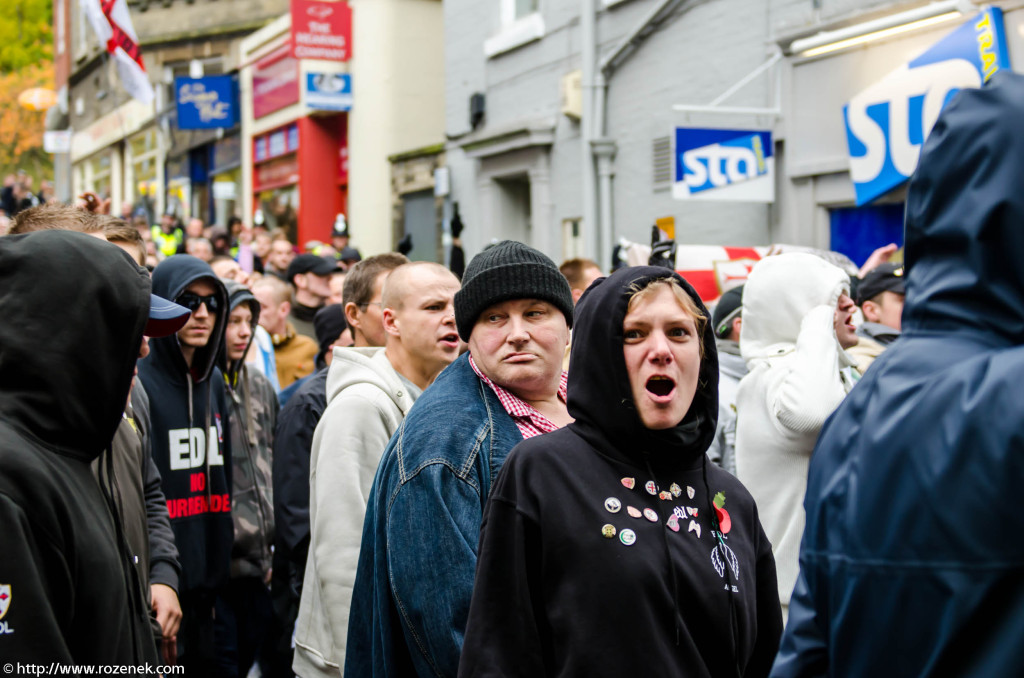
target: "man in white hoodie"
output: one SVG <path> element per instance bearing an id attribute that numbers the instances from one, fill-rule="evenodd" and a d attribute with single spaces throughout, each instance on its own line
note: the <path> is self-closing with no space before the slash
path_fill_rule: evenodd
<path id="1" fill-rule="evenodd" d="M 314 435 L 310 464 L 310 517 L 311 539 L 296 629 L 294 669 L 299 676 L 338 675 L 344 663 L 350 601 L 355 577 L 367 499 L 382 452 L 421 392 L 458 356 L 459 343 L 454 314 L 454 296 L 460 287 L 458 279 L 444 267 L 427 261 L 400 265 L 385 279 L 381 304 L 386 335 L 384 348 L 336 348 L 327 381 L 328 405 Z"/>
<path id="2" fill-rule="evenodd" d="M 849 278 L 845 272 L 813 254 L 790 253 L 764 258 L 753 269 L 745 285 L 742 299 L 743 317 L 739 345 L 750 372 L 741 380 L 737 396 L 736 474 L 754 497 L 764 531 L 773 546 L 784 619 L 799 569 L 798 552 L 805 522 L 803 505 L 809 461 L 822 425 L 853 386 L 848 368 L 855 362 L 844 350 L 858 343 L 851 317 L 856 306 L 849 295 Z"/>

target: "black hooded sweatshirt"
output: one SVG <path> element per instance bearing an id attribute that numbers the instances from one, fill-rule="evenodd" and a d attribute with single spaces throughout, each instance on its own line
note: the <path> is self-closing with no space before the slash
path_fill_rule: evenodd
<path id="1" fill-rule="evenodd" d="M 519 443 L 508 456 L 487 503 L 481 534 L 476 579 L 459 676 L 767 676 L 778 645 L 782 627 L 774 561 L 750 495 L 736 478 L 705 460 L 716 429 L 718 368 L 713 330 L 707 322 L 701 338 L 704 350 L 695 398 L 684 420 L 674 428 L 656 432 L 643 426 L 634 406 L 624 358 L 623 324 L 632 283 L 674 275 L 704 314 L 708 315 L 693 288 L 664 268 L 637 267 L 621 270 L 591 285 L 576 309 L 568 387 L 568 410 L 576 421 L 564 429 Z M 718 519 L 711 501 L 722 492 L 725 510 Z"/>
<path id="2" fill-rule="evenodd" d="M 123 530 L 115 523 L 113 497 L 102 492 L 89 464 L 102 455 L 109 455 L 109 447 L 122 416 L 148 313 L 150 286 L 148 275 L 117 247 L 83 234 L 63 231 L 46 231 L 0 238 L 0 382 L 0 659 L 13 662 L 96 664 L 139 664 L 156 659 L 148 619 L 148 600 L 143 600 L 136 569 L 128 564 L 129 553 Z"/>
<path id="3" fill-rule="evenodd" d="M 152 340 L 150 356 L 139 363 L 139 374 L 151 402 L 151 429 L 152 453 L 160 473 L 182 568 L 179 590 L 182 594 L 197 590 L 215 590 L 228 582 L 233 529 L 230 507 L 231 452 L 229 428 L 229 411 L 220 370 L 215 365 L 224 334 L 228 312 L 228 298 L 225 289 L 208 264 L 190 255 L 173 255 L 158 265 L 153 274 L 153 293 L 174 301 L 191 284 L 202 279 L 213 285 L 218 299 L 214 329 L 206 346 L 195 350 L 191 370 L 187 365 L 176 334 Z"/>

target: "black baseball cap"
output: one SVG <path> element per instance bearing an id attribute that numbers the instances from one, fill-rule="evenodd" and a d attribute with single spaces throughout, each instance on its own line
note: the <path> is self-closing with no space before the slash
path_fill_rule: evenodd
<path id="1" fill-rule="evenodd" d="M 904 295 L 906 290 L 903 264 L 884 263 L 866 273 L 857 286 L 856 297 L 856 303 L 860 305 L 885 291 Z"/>
<path id="2" fill-rule="evenodd" d="M 330 259 L 311 254 L 300 254 L 293 259 L 289 265 L 286 274 L 288 283 L 292 281 L 295 275 L 312 272 L 316 275 L 325 276 L 342 270 L 335 259 Z"/>

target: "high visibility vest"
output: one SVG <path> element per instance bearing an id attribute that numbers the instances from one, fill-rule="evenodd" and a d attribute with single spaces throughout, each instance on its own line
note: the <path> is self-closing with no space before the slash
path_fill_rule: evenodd
<path id="1" fill-rule="evenodd" d="M 157 250 L 165 256 L 170 256 L 175 254 L 184 241 L 182 232 L 176 229 L 169 234 L 165 234 L 159 224 L 156 224 L 151 227 L 151 236 Z"/>

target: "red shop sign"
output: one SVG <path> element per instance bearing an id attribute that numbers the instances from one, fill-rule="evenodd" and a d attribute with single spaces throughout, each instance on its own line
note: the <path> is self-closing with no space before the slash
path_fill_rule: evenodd
<path id="1" fill-rule="evenodd" d="M 351 45 L 352 39 L 352 11 L 347 2 L 324 0 L 291 0 L 291 55 L 298 60 L 306 58 L 339 61 L 348 61 L 352 55 Z"/>
<path id="2" fill-rule="evenodd" d="M 298 62 L 282 49 L 256 63 L 253 72 L 253 113 L 255 118 L 259 118 L 299 101 L 299 75 Z"/>
<path id="3" fill-rule="evenodd" d="M 256 191 L 260 191 L 298 183 L 299 177 L 299 165 L 296 155 L 280 158 L 255 166 L 254 187 Z"/>

